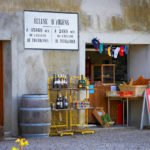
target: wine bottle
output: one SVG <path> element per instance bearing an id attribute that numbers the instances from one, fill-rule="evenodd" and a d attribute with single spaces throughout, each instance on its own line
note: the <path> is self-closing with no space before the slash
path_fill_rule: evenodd
<path id="1" fill-rule="evenodd" d="M 65 77 L 66 87 L 67 89 L 70 85 L 70 77 L 68 73 Z"/>
<path id="2" fill-rule="evenodd" d="M 69 104 L 68 105 L 67 96 L 63 96 L 63 103 L 64 109 L 67 109 Z"/>
<path id="3" fill-rule="evenodd" d="M 52 85 L 53 83 L 52 87 L 55 88 L 56 88 L 56 74 L 53 74 L 53 81 Z"/>
<path id="4" fill-rule="evenodd" d="M 55 88 L 58 88 L 58 75 L 56 73 L 55 80 Z"/>
<path id="5" fill-rule="evenodd" d="M 65 75 L 63 75 L 63 88 L 66 88 L 65 77 Z"/>
<path id="6" fill-rule="evenodd" d="M 63 99 L 61 94 L 59 94 L 59 99 L 60 105 L 60 109 L 63 109 Z"/>
<path id="7" fill-rule="evenodd" d="M 63 87 L 62 82 L 62 77 L 61 73 L 59 77 L 60 83 L 59 88 L 62 88 Z"/>
<path id="8" fill-rule="evenodd" d="M 78 81 L 78 88 L 82 88 L 82 81 L 80 76 L 80 79 Z"/>
<path id="9" fill-rule="evenodd" d="M 60 109 L 60 101 L 59 96 L 57 96 L 56 103 L 56 109 Z"/>
<path id="10" fill-rule="evenodd" d="M 61 88 L 61 86 L 60 75 L 58 73 L 58 86 L 56 87 Z"/>
<path id="11" fill-rule="evenodd" d="M 82 77 L 81 81 L 82 79 L 82 84 L 83 88 L 86 88 L 86 84 L 85 77 L 82 76 L 84 75 L 80 76 Z"/>
<path id="12" fill-rule="evenodd" d="M 82 76 L 81 74 L 80 79 L 78 82 L 78 88 L 85 88 L 86 86 L 86 82 L 84 78 L 83 79 L 83 74 Z"/>

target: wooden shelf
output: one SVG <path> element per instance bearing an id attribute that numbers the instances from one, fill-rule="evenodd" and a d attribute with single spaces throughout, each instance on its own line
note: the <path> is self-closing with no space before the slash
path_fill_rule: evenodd
<path id="1" fill-rule="evenodd" d="M 65 109 L 58 109 L 55 108 L 51 110 L 54 111 L 62 111 L 71 110 L 69 108 Z"/>
<path id="2" fill-rule="evenodd" d="M 54 91 L 59 91 L 72 90 L 78 90 L 76 91 L 83 90 L 91 90 L 88 88 L 49 88 L 49 90 Z"/>
<path id="3" fill-rule="evenodd" d="M 114 84 L 115 82 L 115 64 L 95 64 L 93 65 L 92 66 L 91 72 L 92 78 L 92 82 L 101 81 L 99 82 L 106 84 L 104 83 L 109 84 Z M 111 80 L 108 80 L 109 79 Z"/>
<path id="4" fill-rule="evenodd" d="M 71 108 L 74 110 L 81 110 L 90 109 L 94 109 L 94 107 L 88 107 L 86 108 Z"/>

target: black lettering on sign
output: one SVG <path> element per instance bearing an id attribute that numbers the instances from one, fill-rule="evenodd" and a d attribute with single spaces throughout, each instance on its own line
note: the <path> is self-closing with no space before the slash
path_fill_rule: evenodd
<path id="1" fill-rule="evenodd" d="M 72 44 L 75 43 L 75 40 L 67 39 L 69 40 L 65 39 L 60 39 L 60 43 L 68 43 Z"/>
<path id="2" fill-rule="evenodd" d="M 34 24 L 48 24 L 48 19 L 44 18 L 34 18 Z"/>
<path id="3" fill-rule="evenodd" d="M 30 38 L 29 39 L 28 37 L 27 42 L 30 42 Z"/>
<path id="4" fill-rule="evenodd" d="M 69 20 L 59 19 L 56 20 L 56 25 L 69 25 Z"/>
<path id="5" fill-rule="evenodd" d="M 54 19 L 51 19 L 51 23 L 53 26 L 55 22 Z"/>
<path id="6" fill-rule="evenodd" d="M 31 32 L 42 32 L 42 28 L 31 28 Z"/>
<path id="7" fill-rule="evenodd" d="M 48 43 L 48 39 L 42 39 L 32 38 L 32 42 L 41 43 Z"/>
<path id="8" fill-rule="evenodd" d="M 59 33 L 68 33 L 68 30 L 66 29 L 59 29 Z"/>
<path id="9" fill-rule="evenodd" d="M 69 32 L 72 33 L 72 34 L 76 32 L 73 30 Z"/>

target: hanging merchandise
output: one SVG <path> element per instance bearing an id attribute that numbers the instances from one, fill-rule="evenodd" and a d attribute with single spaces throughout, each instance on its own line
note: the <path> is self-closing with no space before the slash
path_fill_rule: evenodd
<path id="1" fill-rule="evenodd" d="M 127 56 L 128 52 L 128 46 L 126 44 L 124 47 L 124 52 Z"/>
<path id="2" fill-rule="evenodd" d="M 114 51 L 114 58 L 117 58 L 118 56 L 119 50 L 120 52 L 120 47 L 116 47 Z"/>
<path id="3" fill-rule="evenodd" d="M 111 49 L 110 53 L 111 51 L 111 57 L 114 57 L 114 51 L 115 47 L 113 46 L 112 45 Z"/>
<path id="4" fill-rule="evenodd" d="M 98 50 L 101 55 L 104 49 L 104 47 L 103 43 L 100 43 L 99 48 L 99 50 Z"/>
<path id="5" fill-rule="evenodd" d="M 119 54 L 121 57 L 124 56 L 124 46 L 120 46 L 120 49 Z"/>
<path id="6" fill-rule="evenodd" d="M 92 43 L 95 49 L 98 51 L 100 43 L 98 39 L 97 41 L 97 38 L 93 38 L 95 39 L 92 39 Z"/>
<path id="7" fill-rule="evenodd" d="M 109 46 L 107 50 L 108 50 L 108 56 L 112 57 L 111 56 L 111 46 Z"/>
<path id="8" fill-rule="evenodd" d="M 118 56 L 119 53 L 119 56 L 123 57 L 123 56 L 128 54 L 128 49 L 130 48 L 126 45 L 119 46 L 115 45 L 108 45 L 103 43 L 99 43 L 101 42 L 96 38 L 93 38 L 92 40 L 92 44 L 95 50 L 99 52 L 101 54 L 103 53 L 107 55 L 116 59 Z"/>

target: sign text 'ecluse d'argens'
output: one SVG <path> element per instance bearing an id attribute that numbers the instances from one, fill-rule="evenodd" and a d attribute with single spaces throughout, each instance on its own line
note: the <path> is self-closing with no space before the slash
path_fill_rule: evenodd
<path id="1" fill-rule="evenodd" d="M 74 50 L 78 50 L 79 43 L 78 34 L 78 14 L 76 13 L 68 13 L 48 12 L 41 12 L 25 11 L 24 14 L 24 24 L 25 38 L 24 40 L 25 44 L 24 44 L 26 49 L 53 49 Z"/>

